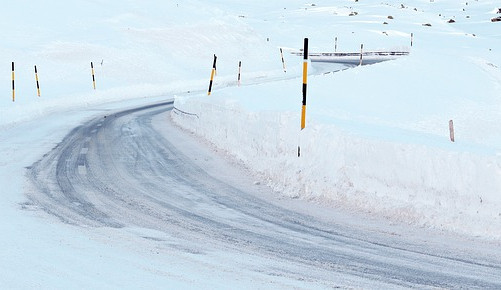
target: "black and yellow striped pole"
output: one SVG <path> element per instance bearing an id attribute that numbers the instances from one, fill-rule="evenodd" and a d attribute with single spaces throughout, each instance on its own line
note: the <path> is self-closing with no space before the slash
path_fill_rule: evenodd
<path id="1" fill-rule="evenodd" d="M 95 78 L 94 69 L 93 62 L 91 62 L 91 68 L 92 78 L 94 91 L 96 89 L 96 85 Z"/>
<path id="2" fill-rule="evenodd" d="M 303 74 L 302 95 L 302 103 L 301 124 L 301 129 L 302 131 L 305 127 L 306 107 L 307 85 L 307 79 L 308 57 L 308 38 L 304 38 L 303 60 Z M 300 146 L 298 146 L 298 157 L 300 157 Z"/>
<path id="3" fill-rule="evenodd" d="M 216 62 L 214 59 L 213 69 L 214 67 L 214 75 L 217 76 L 217 71 Z M 214 55 L 215 60 L 217 58 L 215 54 Z"/>
<path id="4" fill-rule="evenodd" d="M 12 100 L 14 103 L 15 99 L 15 77 L 14 66 L 14 62 L 12 62 Z"/>
<path id="5" fill-rule="evenodd" d="M 240 86 L 241 80 L 241 61 L 239 61 L 238 76 L 238 86 Z"/>
<path id="6" fill-rule="evenodd" d="M 360 61 L 359 65 L 362 66 L 363 58 L 363 44 L 361 44 L 360 55 Z"/>
<path id="7" fill-rule="evenodd" d="M 284 73 L 286 73 L 286 67 L 283 55 L 283 51 L 281 47 L 280 49 L 281 59 L 282 61 Z"/>
<path id="8" fill-rule="evenodd" d="M 307 78 L 308 58 L 308 38 L 304 39 L 303 61 L 303 76 L 302 95 L 303 99 L 302 100 L 302 106 L 301 125 L 301 130 L 305 128 L 305 124 L 306 106 L 307 83 Z"/>
<path id="9" fill-rule="evenodd" d="M 40 93 L 39 80 L 38 76 L 37 67 L 35 64 L 34 68 L 35 72 L 36 85 L 37 89 L 37 94 L 39 98 L 41 94 Z"/>
<path id="10" fill-rule="evenodd" d="M 209 84 L 208 95 L 212 94 L 211 93 L 213 81 L 216 69 L 216 63 L 217 57 L 214 53 L 213 67 L 211 73 L 210 83 Z"/>

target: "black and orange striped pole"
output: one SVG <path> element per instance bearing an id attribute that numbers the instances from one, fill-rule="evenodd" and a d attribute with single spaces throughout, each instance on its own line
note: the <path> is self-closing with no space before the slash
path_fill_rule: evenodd
<path id="1" fill-rule="evenodd" d="M 280 48 L 281 59 L 282 61 L 284 73 L 286 73 L 286 67 L 284 59 L 283 54 L 282 48 Z"/>
<path id="2" fill-rule="evenodd" d="M 216 69 L 216 63 L 217 57 L 214 53 L 213 67 L 211 73 L 210 83 L 209 84 L 208 95 L 212 94 L 211 93 L 213 81 Z"/>
<path id="3" fill-rule="evenodd" d="M 241 80 L 241 61 L 239 61 L 238 76 L 238 86 L 240 86 Z"/>
<path id="4" fill-rule="evenodd" d="M 14 62 L 12 62 L 12 100 L 14 103 L 15 99 L 15 77 L 14 66 Z"/>
<path id="5" fill-rule="evenodd" d="M 34 68 L 35 72 L 36 85 L 37 89 L 37 94 L 39 98 L 41 94 L 40 93 L 39 80 L 38 76 L 37 67 L 35 64 Z"/>
<path id="6" fill-rule="evenodd" d="M 303 74 L 302 95 L 302 103 L 301 124 L 301 129 L 302 131 L 305 127 L 306 107 L 307 85 L 307 79 L 308 57 L 308 38 L 304 38 L 303 60 Z M 298 146 L 298 157 L 300 157 L 300 146 Z"/>
<path id="7" fill-rule="evenodd" d="M 94 69 L 93 62 L 91 62 L 91 68 L 92 78 L 94 91 L 96 89 L 96 85 L 95 78 Z"/>

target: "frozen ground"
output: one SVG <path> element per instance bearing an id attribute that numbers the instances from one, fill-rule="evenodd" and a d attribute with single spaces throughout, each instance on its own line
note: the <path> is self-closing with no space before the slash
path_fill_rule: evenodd
<path id="1" fill-rule="evenodd" d="M 490 22 L 498 7 L 496 1 L 435 1 L 406 1 L 405 5 L 346 1 L 305 3 L 301 1 L 257 1 L 237 3 L 229 1 L 166 3 L 151 1 L 81 1 L 17 2 L 5 5 L 0 14 L 4 41 L 0 53 L 5 73 L 0 74 L 0 180 L 1 190 L 0 286 L 7 288 L 157 288 L 161 287 L 248 288 L 400 287 L 419 285 L 453 287 L 458 281 L 477 287 L 498 285 L 501 225 L 500 133 L 497 129 L 500 119 L 501 62 L 499 24 Z M 245 244 L 238 234 L 231 252 L 217 239 L 206 239 L 187 222 L 178 236 L 160 221 L 133 220 L 136 212 L 105 209 L 122 227 L 84 222 L 92 214 L 72 222 L 66 214 L 86 203 L 70 199 L 65 206 L 40 199 L 70 192 L 48 174 L 37 191 L 32 175 L 37 162 L 48 162 L 40 169 L 50 172 L 57 163 L 49 163 L 64 137 L 76 127 L 84 128 L 109 113 L 168 100 L 176 94 L 175 107 L 198 116 L 165 113 L 156 118 L 155 132 L 170 138 L 218 180 L 228 180 L 244 188 L 262 188 L 251 194 L 302 216 L 313 216 L 319 225 L 334 225 L 347 238 L 382 247 L 353 250 L 364 262 L 357 266 L 340 263 L 339 275 L 326 275 L 328 260 L 320 267 L 310 266 L 314 256 L 300 258 L 308 264 L 277 259 L 266 250 L 250 251 L 255 243 Z M 304 37 L 309 37 L 311 52 L 331 51 L 338 36 L 338 51 L 355 51 L 363 44 L 366 49 L 409 49 L 411 32 L 415 37 L 409 58 L 327 74 L 333 67 L 310 67 L 306 130 L 299 131 L 301 59 L 287 52 L 299 49 Z M 161 122 L 170 118 L 209 142 L 199 144 L 177 131 L 161 131 Z M 335 255 L 331 238 L 319 242 L 314 235 L 301 233 L 295 238 Z M 387 279 L 391 272 L 374 276 L 359 273 L 380 267 L 382 262 L 411 271 L 398 271 L 396 280 Z M 61 171 L 61 176 L 87 173 L 81 158 L 84 140 L 71 148 L 76 151 L 76 168 Z M 213 53 L 218 55 L 218 69 L 212 96 L 205 96 Z M 90 206 L 101 207 L 110 201 L 86 187 L 75 193 L 91 198 Z M 16 63 L 16 102 L 11 101 L 10 62 Z M 230 207 L 218 214 L 234 218 L 231 225 L 247 223 Z M 452 118 L 456 125 L 456 143 L 448 142 L 448 121 Z M 210 146 L 215 146 L 226 165 L 202 161 L 212 160 Z M 33 64 L 38 66 L 42 96 L 36 97 Z M 96 65 L 97 91 L 91 90 L 90 61 Z M 242 61 L 242 86 L 236 87 L 237 61 Z M 278 48 L 284 47 L 287 73 L 283 72 Z M 423 280 L 412 280 L 405 275 L 423 271 Z M 123 136 L 135 137 L 130 127 L 123 127 Z M 242 162 L 247 169 L 239 168 L 232 157 Z M 302 148 L 302 158 L 297 158 L 297 145 Z M 145 218 L 144 208 L 138 206 L 141 219 Z M 400 257 L 398 249 L 411 250 Z M 103 135 L 98 141 L 114 142 Z M 451 266 L 463 269 L 450 274 Z M 114 175 L 101 174 L 112 182 Z M 422 262 L 409 264 L 405 259 L 417 260 Z"/>

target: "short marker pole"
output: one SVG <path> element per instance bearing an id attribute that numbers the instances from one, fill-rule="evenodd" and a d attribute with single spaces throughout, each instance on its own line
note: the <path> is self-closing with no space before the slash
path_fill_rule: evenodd
<path id="1" fill-rule="evenodd" d="M 241 61 L 239 61 L 238 74 L 238 86 L 240 86 L 241 82 Z"/>
<path id="2" fill-rule="evenodd" d="M 302 95 L 302 103 L 301 124 L 301 129 L 302 131 L 305 127 L 306 106 L 307 86 L 307 79 L 308 57 L 308 38 L 304 38 L 303 60 L 303 74 Z M 300 150 L 300 144 L 298 147 L 298 157 L 302 156 L 301 155 Z"/>
<path id="3" fill-rule="evenodd" d="M 41 94 L 40 93 L 39 80 L 38 76 L 37 67 L 35 64 L 34 68 L 35 72 L 36 85 L 37 89 L 37 94 L 39 98 Z"/>
<path id="4" fill-rule="evenodd" d="M 338 39 L 339 38 L 335 37 L 335 52 L 337 52 L 337 43 Z"/>
<path id="5" fill-rule="evenodd" d="M 208 91 L 208 95 L 212 94 L 211 93 L 213 81 L 216 70 L 216 65 L 217 57 L 214 53 L 213 67 L 211 73 L 210 81 Z"/>
<path id="6" fill-rule="evenodd" d="M 283 51 L 281 47 L 280 49 L 281 59 L 283 66 L 284 73 L 286 73 L 286 67 L 283 55 Z"/>
<path id="7" fill-rule="evenodd" d="M 363 60 L 363 44 L 361 44 L 360 57 L 360 61 L 359 65 L 362 66 Z"/>
<path id="8" fill-rule="evenodd" d="M 96 88 L 95 78 L 94 69 L 93 62 L 91 62 L 91 69 L 92 75 L 93 85 L 94 91 Z"/>
<path id="9" fill-rule="evenodd" d="M 453 142 L 455 142 L 454 129 L 453 120 L 450 120 L 449 123 L 450 139 Z"/>
<path id="10" fill-rule="evenodd" d="M 12 62 L 12 101 L 15 102 L 15 77 L 14 66 L 14 62 Z"/>
<path id="11" fill-rule="evenodd" d="M 413 45 L 413 33 L 411 33 L 411 43 L 410 44 L 412 48 Z"/>

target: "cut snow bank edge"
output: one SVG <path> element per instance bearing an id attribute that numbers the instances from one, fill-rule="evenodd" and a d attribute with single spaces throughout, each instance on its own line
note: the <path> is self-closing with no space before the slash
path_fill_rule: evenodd
<path id="1" fill-rule="evenodd" d="M 451 151 L 427 145 L 403 144 L 354 136 L 330 124 L 311 124 L 298 135 L 299 114 L 271 112 L 249 112 L 234 104 L 219 104 L 194 96 L 187 98 L 176 98 L 175 105 L 178 110 L 173 110 L 171 116 L 175 123 L 224 150 L 241 161 L 269 184 L 274 190 L 292 198 L 300 198 L 370 213 L 406 223 L 492 239 L 501 238 L 501 203 L 497 195 L 501 190 L 501 159 L 497 156 L 479 155 L 471 152 Z M 301 159 L 297 155 L 297 142 L 301 143 Z"/>

